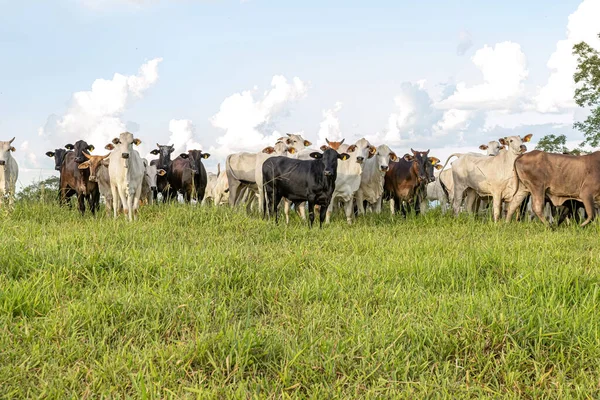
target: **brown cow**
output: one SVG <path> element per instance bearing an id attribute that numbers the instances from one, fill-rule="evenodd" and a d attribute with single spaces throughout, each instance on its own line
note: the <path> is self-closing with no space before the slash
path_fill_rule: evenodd
<path id="1" fill-rule="evenodd" d="M 85 154 L 94 149 L 93 145 L 88 145 L 84 140 L 78 140 L 73 147 L 70 143 L 64 147 L 74 150 L 66 154 L 60 170 L 60 187 L 61 203 L 66 203 L 66 197 L 72 189 L 76 191 L 79 211 L 83 214 L 85 213 L 85 201 L 87 200 L 90 210 L 93 215 L 99 206 L 99 195 L 98 184 L 89 180 L 89 169 L 79 169 L 79 165 L 86 161 Z"/>
<path id="2" fill-rule="evenodd" d="M 83 154 L 88 160 L 78 165 L 79 170 L 88 169 L 89 171 L 89 181 L 97 183 L 100 194 L 105 197 L 106 205 L 106 210 L 108 215 L 112 211 L 113 201 L 108 170 L 109 160 L 106 159 L 111 155 L 109 154 L 102 156 L 92 156 L 85 153 Z"/>
<path id="3" fill-rule="evenodd" d="M 595 202 L 600 202 L 600 152 L 595 152 L 588 155 L 577 156 L 543 152 L 538 150 L 534 150 L 519 157 L 515 162 L 515 173 L 518 178 L 518 185 L 514 199 L 510 204 L 507 215 L 508 222 L 514 213 L 529 192 L 532 197 L 532 208 L 534 212 L 543 223 L 548 224 L 543 212 L 545 197 L 549 198 L 553 205 L 558 206 L 563 205 L 566 201 L 571 199 L 581 201 L 585 208 L 587 218 L 581 225 L 582 227 L 590 223 L 595 217 Z"/>
<path id="4" fill-rule="evenodd" d="M 422 186 L 424 188 L 432 179 L 429 174 L 429 170 L 432 163 L 428 156 L 429 150 L 422 152 L 411 149 L 413 155 L 406 154 L 397 162 L 390 161 L 388 171 L 386 172 L 384 184 L 385 197 L 393 200 L 392 213 L 401 209 L 404 216 L 406 216 L 407 211 L 410 212 L 411 206 L 414 202 L 416 214 L 420 213 L 420 201 L 422 200 L 419 195 Z M 405 201 L 405 206 L 401 205 Z"/>
<path id="5" fill-rule="evenodd" d="M 324 151 L 329 148 L 333 149 L 337 151 L 339 150 L 340 146 L 344 143 L 345 139 L 340 140 L 342 141 L 337 142 L 329 141 L 326 137 L 326 141 L 327 145 L 322 145 L 320 148 L 321 151 Z"/>

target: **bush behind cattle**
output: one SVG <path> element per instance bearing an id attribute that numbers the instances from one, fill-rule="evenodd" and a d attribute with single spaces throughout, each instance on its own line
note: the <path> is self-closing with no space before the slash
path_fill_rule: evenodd
<path id="1" fill-rule="evenodd" d="M 108 218 L 102 212 L 92 218 L 52 204 L 18 202 L 12 212 L 0 211 L 0 397 L 86 398 L 102 394 L 121 397 L 188 397 L 192 398 L 261 397 L 363 398 L 484 397 L 581 397 L 597 395 L 600 376 L 600 327 L 597 306 L 600 300 L 600 262 L 596 245 L 600 227 L 596 223 L 583 230 L 569 225 L 550 232 L 538 223 L 497 224 L 464 216 L 457 219 L 434 212 L 415 218 L 367 215 L 351 227 L 338 215 L 327 229 L 310 231 L 296 216 L 288 227 L 224 208 L 201 208 L 175 204 L 143 207 L 138 225 Z"/>

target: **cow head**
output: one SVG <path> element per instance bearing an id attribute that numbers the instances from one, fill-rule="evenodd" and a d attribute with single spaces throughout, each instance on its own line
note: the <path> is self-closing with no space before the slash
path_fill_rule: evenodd
<path id="1" fill-rule="evenodd" d="M 326 149 L 330 148 L 334 150 L 339 151 L 340 146 L 344 143 L 345 139 L 342 139 L 342 140 L 338 142 L 333 141 L 329 141 L 326 137 L 326 145 L 322 145 L 320 148 L 321 151 L 325 151 Z"/>
<path id="2" fill-rule="evenodd" d="M 312 143 L 309 141 L 303 138 L 301 135 L 297 134 L 289 134 L 288 132 L 287 137 L 282 137 L 277 140 L 283 142 L 289 146 L 294 148 L 299 151 L 305 148 L 305 147 L 309 147 Z"/>
<path id="3" fill-rule="evenodd" d="M 507 147 L 510 152 L 516 155 L 524 154 L 527 150 L 527 147 L 523 143 L 529 142 L 531 140 L 532 134 L 529 134 L 522 138 L 519 136 L 511 136 L 499 139 L 500 144 Z"/>
<path id="4" fill-rule="evenodd" d="M 363 163 L 365 159 L 373 157 L 375 153 L 372 150 L 373 147 L 370 144 L 365 138 L 361 138 L 354 144 L 349 146 L 346 151 L 350 156 L 353 159 L 358 163 L 361 164 Z"/>
<path id="5" fill-rule="evenodd" d="M 167 169 L 171 162 L 171 153 L 175 151 L 174 145 L 161 145 L 157 143 L 157 148 L 149 152 L 154 155 L 159 155 L 158 164 L 159 162 L 159 168 Z"/>
<path id="6" fill-rule="evenodd" d="M 65 149 L 73 150 L 75 154 L 75 158 L 74 161 L 78 164 L 86 161 L 86 157 L 83 155 L 85 154 L 89 155 L 91 151 L 94 151 L 94 146 L 89 144 L 83 140 L 79 140 L 73 145 L 69 144 L 65 145 Z"/>
<path id="7" fill-rule="evenodd" d="M 114 138 L 111 143 L 104 147 L 108 150 L 118 149 L 121 153 L 121 157 L 124 159 L 129 159 L 130 154 L 133 150 L 133 145 L 137 145 L 141 144 L 141 140 L 137 138 L 134 138 L 133 134 L 129 132 L 122 132 L 118 138 Z"/>
<path id="8" fill-rule="evenodd" d="M 208 153 L 204 153 L 200 150 L 189 150 L 187 154 L 183 152 L 180 156 L 183 158 L 188 158 L 190 162 L 193 173 L 195 174 L 199 173 L 200 169 L 200 165 L 202 164 L 202 159 L 208 159 L 211 155 Z"/>
<path id="9" fill-rule="evenodd" d="M 10 158 L 10 154 L 11 152 L 15 152 L 17 150 L 12 146 L 12 142 L 16 139 L 14 138 L 9 141 L 0 141 L 0 166 L 2 166 L 6 165 L 6 160 L 7 162 Z"/>
<path id="10" fill-rule="evenodd" d="M 167 173 L 164 169 L 160 169 L 155 165 L 150 164 L 145 166 L 145 178 L 150 188 L 153 193 L 157 191 L 157 176 L 163 176 Z"/>
<path id="11" fill-rule="evenodd" d="M 426 166 L 428 166 L 426 168 L 428 176 L 428 183 L 434 182 L 435 181 L 435 177 L 434 172 L 436 166 L 439 165 L 440 160 L 435 157 L 428 157 L 428 162 Z"/>
<path id="12" fill-rule="evenodd" d="M 83 162 L 78 165 L 78 169 L 89 169 L 90 174 L 89 175 L 89 182 L 97 182 L 97 177 L 98 171 L 101 166 L 108 166 L 109 160 L 107 159 L 110 155 L 110 153 L 106 155 L 102 156 L 92 156 L 84 153 L 85 158 L 87 158 L 87 161 Z"/>
<path id="13" fill-rule="evenodd" d="M 263 149 L 262 152 L 263 153 L 276 156 L 285 156 L 289 155 L 294 154 L 296 153 L 296 149 L 293 147 L 291 147 L 286 144 L 282 141 L 278 141 L 275 145 L 276 146 L 269 146 Z"/>
<path id="14" fill-rule="evenodd" d="M 66 154 L 67 154 L 67 150 L 64 148 L 58 148 L 54 150 L 56 151 L 49 151 L 45 153 L 48 157 L 54 158 L 55 162 L 55 170 L 60 171 Z"/>
<path id="15" fill-rule="evenodd" d="M 323 153 L 317 152 L 311 152 L 310 157 L 321 162 L 323 165 L 323 173 L 325 177 L 331 178 L 335 180 L 337 173 L 337 167 L 338 159 L 344 161 L 350 158 L 350 155 L 346 153 L 339 153 L 335 150 L 331 149 L 326 149 Z"/>
<path id="16" fill-rule="evenodd" d="M 379 171 L 383 174 L 388 171 L 389 167 L 389 161 L 398 162 L 398 157 L 387 145 L 383 144 L 375 149 L 376 164 Z"/>
<path id="17" fill-rule="evenodd" d="M 429 181 L 428 168 L 431 164 L 428 157 L 429 150 L 422 152 L 416 151 L 411 148 L 412 155 L 406 154 L 403 157 L 405 161 L 413 163 L 412 167 L 418 179 L 419 183 L 425 183 Z"/>
<path id="18" fill-rule="evenodd" d="M 479 149 L 484 150 L 488 156 L 494 156 L 499 154 L 500 150 L 504 149 L 503 145 L 496 141 L 490 141 L 487 145 L 483 144 L 479 146 Z"/>

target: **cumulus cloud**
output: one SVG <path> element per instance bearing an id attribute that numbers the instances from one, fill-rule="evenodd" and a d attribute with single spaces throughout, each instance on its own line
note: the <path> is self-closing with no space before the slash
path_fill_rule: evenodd
<path id="1" fill-rule="evenodd" d="M 438 135 L 446 134 L 452 132 L 463 131 L 469 128 L 471 119 L 475 112 L 470 110 L 451 109 L 444 112 L 442 118 L 435 125 L 433 129 L 435 134 Z"/>
<path id="2" fill-rule="evenodd" d="M 326 143 L 326 139 L 329 139 L 331 141 L 339 141 L 343 138 L 340 127 L 340 122 L 337 114 L 342 108 L 343 104 L 339 101 L 335 103 L 334 108 L 323 110 L 323 119 L 320 124 L 318 135 L 318 145 Z"/>
<path id="3" fill-rule="evenodd" d="M 255 151 L 267 145 L 274 143 L 281 134 L 275 128 L 275 119 L 289 111 L 290 104 L 307 97 L 308 85 L 296 76 L 290 82 L 283 76 L 277 75 L 272 78 L 270 89 L 265 91 L 261 98 L 255 98 L 257 94 L 256 88 L 231 95 L 223 101 L 218 112 L 209 120 L 214 127 L 224 130 L 224 134 L 216 139 L 218 147 L 211 148 L 211 152 L 221 155 L 242 151 Z"/>
<path id="4" fill-rule="evenodd" d="M 457 55 L 461 56 L 465 54 L 469 48 L 470 49 L 472 47 L 473 43 L 471 34 L 467 31 L 463 30 L 459 32 L 459 42 L 456 49 Z"/>
<path id="5" fill-rule="evenodd" d="M 444 109 L 503 109 L 511 107 L 523 92 L 523 83 L 528 74 L 525 56 L 518 43 L 508 42 L 497 43 L 494 47 L 485 46 L 477 51 L 472 58 L 473 63 L 482 72 L 484 83 L 469 87 L 465 82 L 458 83 L 455 91 L 451 96 L 437 104 L 437 107 Z"/>
<path id="6" fill-rule="evenodd" d="M 574 44 L 584 41 L 593 47 L 600 50 L 600 40 L 597 35 L 599 31 L 598 18 L 600 14 L 600 0 L 584 0 L 575 11 L 569 16 L 566 35 L 566 39 L 557 42 L 556 49 L 547 62 L 547 66 L 551 71 L 548 81 L 540 90 L 534 101 L 536 109 L 541 112 L 557 112 L 564 109 L 576 107 L 573 97 L 575 86 L 573 79 L 573 75 L 576 69 L 577 63 L 576 57 L 572 53 Z"/>
<path id="7" fill-rule="evenodd" d="M 184 119 L 180 120 L 172 119 L 169 124 L 170 135 L 169 144 L 174 145 L 176 154 L 190 150 L 201 150 L 202 148 L 201 144 L 196 141 L 196 129 L 191 120 Z"/>
<path id="8" fill-rule="evenodd" d="M 60 117 L 53 114 L 49 116 L 44 127 L 37 130 L 40 136 L 49 139 L 55 146 L 61 146 L 68 142 L 83 139 L 99 148 L 121 132 L 125 131 L 127 126 L 121 118 L 127 107 L 134 101 L 143 97 L 144 92 L 150 88 L 158 79 L 158 65 L 163 58 L 156 58 L 142 65 L 136 75 L 125 76 L 116 72 L 111 80 L 97 79 L 93 82 L 91 90 L 74 93 L 69 107 L 66 113 Z"/>

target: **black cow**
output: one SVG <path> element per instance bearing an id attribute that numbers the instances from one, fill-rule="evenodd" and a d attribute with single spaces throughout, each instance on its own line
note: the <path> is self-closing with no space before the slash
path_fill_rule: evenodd
<path id="1" fill-rule="evenodd" d="M 171 159 L 171 154 L 175 149 L 173 145 L 161 145 L 157 143 L 157 149 L 152 150 L 150 153 L 154 155 L 159 155 L 159 159 L 151 161 L 151 165 L 156 165 L 157 169 L 162 169 L 167 173 L 162 176 L 157 176 L 157 191 L 155 195 L 160 192 L 162 195 L 163 203 L 168 200 L 177 199 L 177 189 L 172 188 L 170 184 L 170 176 L 172 176 L 171 170 L 171 166 L 173 162 Z M 155 198 L 156 201 L 157 196 Z"/>
<path id="2" fill-rule="evenodd" d="M 58 148 L 53 151 L 46 152 L 46 155 L 51 158 L 54 158 L 55 164 L 55 170 L 60 172 L 66 155 L 69 151 L 70 153 L 74 147 L 71 143 L 62 148 Z M 61 185 L 59 183 L 59 190 L 58 194 L 59 204 L 64 205 L 67 200 L 70 207 L 70 198 L 76 194 L 76 190 L 66 188 L 64 194 L 62 190 L 60 190 Z M 62 180 L 62 174 L 60 174 L 59 181 L 60 183 Z"/>
<path id="3" fill-rule="evenodd" d="M 99 206 L 99 201 L 100 195 L 97 182 L 91 182 L 89 179 L 90 169 L 79 169 L 79 164 L 83 163 L 88 160 L 84 155 L 84 153 L 89 155 L 89 151 L 93 151 L 94 145 L 88 145 L 84 140 L 78 140 L 75 145 L 69 144 L 64 147 L 73 150 L 66 153 L 60 172 L 60 188 L 61 202 L 66 202 L 66 198 L 72 189 L 75 191 L 78 199 L 78 207 L 83 216 L 85 212 L 85 201 L 87 200 L 90 210 L 94 215 Z"/>
<path id="4" fill-rule="evenodd" d="M 311 228 L 314 221 L 314 205 L 320 205 L 320 226 L 322 226 L 335 186 L 335 182 L 337 175 L 337 159 L 345 160 L 349 158 L 349 154 L 343 153 L 339 154 L 336 150 L 328 149 L 322 153 L 314 152 L 309 155 L 316 160 L 299 160 L 280 156 L 267 159 L 263 164 L 262 168 L 264 191 L 266 200 L 263 209 L 263 215 L 266 216 L 267 206 L 274 215 L 278 223 L 277 207 L 283 196 L 297 205 L 307 200 L 309 211 L 309 224 Z"/>
<path id="5" fill-rule="evenodd" d="M 202 162 L 202 159 L 208 159 L 211 155 L 208 153 L 204 153 L 200 150 L 189 150 L 187 155 L 193 170 L 194 174 L 193 179 L 194 179 L 194 183 L 193 187 L 194 191 L 193 195 L 195 196 L 197 201 L 200 202 L 204 199 L 205 192 L 208 180 L 206 170 Z"/>

